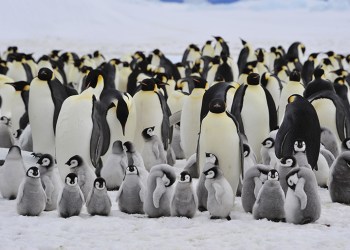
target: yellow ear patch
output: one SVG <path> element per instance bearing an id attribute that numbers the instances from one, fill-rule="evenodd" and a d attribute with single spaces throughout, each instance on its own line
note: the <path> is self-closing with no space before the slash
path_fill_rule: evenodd
<path id="1" fill-rule="evenodd" d="M 295 101 L 296 97 L 292 95 L 292 97 L 291 95 L 288 99 L 288 103 L 293 103 Z"/>

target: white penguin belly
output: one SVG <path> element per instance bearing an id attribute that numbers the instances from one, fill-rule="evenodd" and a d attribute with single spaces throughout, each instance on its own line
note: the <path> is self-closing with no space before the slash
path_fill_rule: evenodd
<path id="1" fill-rule="evenodd" d="M 314 171 L 316 177 L 317 183 L 320 187 L 326 187 L 328 182 L 329 174 L 330 169 L 329 168 L 327 161 L 323 155 L 319 153 L 319 157 L 317 162 L 318 170 L 313 170 L 313 173 Z"/>
<path id="2" fill-rule="evenodd" d="M 12 99 L 15 93 L 15 89 L 11 86 L 7 84 L 4 84 L 0 83 L 0 94 L 2 101 L 0 112 L 1 116 L 5 116 L 9 118 L 11 118 Z"/>
<path id="3" fill-rule="evenodd" d="M 296 217 L 300 208 L 300 202 L 298 198 L 292 189 L 288 188 L 286 195 L 285 206 L 284 204 L 286 220 L 288 222 L 293 222 L 297 221 L 297 219 Z"/>
<path id="4" fill-rule="evenodd" d="M 281 96 L 279 101 L 278 112 L 278 122 L 280 126 L 282 122 L 284 117 L 286 106 L 288 103 L 288 99 L 291 95 L 296 94 L 303 96 L 304 88 L 301 84 L 291 82 L 284 86 L 283 90 L 282 88 Z"/>

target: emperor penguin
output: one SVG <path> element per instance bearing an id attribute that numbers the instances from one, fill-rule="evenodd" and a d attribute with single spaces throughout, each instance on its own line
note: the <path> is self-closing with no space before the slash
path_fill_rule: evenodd
<path id="1" fill-rule="evenodd" d="M 304 62 L 301 73 L 301 77 L 304 85 L 307 86 L 308 83 L 312 81 L 312 78 L 314 70 L 318 64 L 318 62 L 317 58 L 319 53 L 311 53 L 306 61 Z"/>
<path id="2" fill-rule="evenodd" d="M 288 186 L 284 207 L 285 208 L 286 222 L 296 224 L 304 224 L 311 223 L 319 219 L 321 212 L 321 201 L 318 193 L 316 177 L 315 176 L 311 169 L 303 167 L 293 168 L 287 175 L 286 178 Z"/>
<path id="3" fill-rule="evenodd" d="M 21 153 L 21 149 L 17 146 L 12 146 L 9 150 L 6 156 L 4 164 L 0 167 L 0 191 L 3 198 L 11 200 L 16 199 L 19 187 L 26 174 L 26 170 Z"/>
<path id="4" fill-rule="evenodd" d="M 287 193 L 288 187 L 286 179 L 287 174 L 293 169 L 299 167 L 297 162 L 295 158 L 292 156 L 286 156 L 282 158 L 277 166 L 276 170 L 278 171 L 279 175 L 279 181 L 282 188 L 285 194 Z"/>
<path id="5" fill-rule="evenodd" d="M 200 115 L 203 97 L 205 92 L 208 87 L 208 83 L 203 79 L 199 77 L 193 77 L 193 81 L 195 86 L 191 93 L 185 101 L 182 108 L 180 124 L 181 124 L 180 134 L 181 146 L 184 152 L 186 159 L 187 159 L 196 152 L 197 148 L 199 129 L 200 131 Z"/>
<path id="6" fill-rule="evenodd" d="M 265 218 L 272 221 L 276 221 L 276 222 L 285 220 L 285 210 L 284 212 L 285 195 L 279 181 L 279 175 L 277 170 L 273 169 L 268 172 L 267 179 L 261 188 L 259 192 L 256 200 L 253 207 L 253 217 L 256 219 L 263 219 Z"/>
<path id="7" fill-rule="evenodd" d="M 145 213 L 151 218 L 155 218 L 163 216 L 170 216 L 170 204 L 172 192 L 172 186 L 176 179 L 176 175 L 174 169 L 170 165 L 164 164 L 160 164 L 153 167 L 150 172 L 147 182 L 147 186 L 145 199 L 143 208 Z"/>
<path id="8" fill-rule="evenodd" d="M 329 129 L 325 127 L 321 127 L 321 144 L 325 146 L 325 148 L 331 152 L 334 156 L 336 158 L 343 149 L 343 146 L 340 147 L 338 144 L 338 140 L 335 134 Z M 346 137 L 345 139 L 342 141 L 346 141 Z"/>
<path id="9" fill-rule="evenodd" d="M 306 154 L 306 149 L 307 147 L 305 141 L 300 140 L 296 140 L 293 147 L 293 155 L 295 158 L 297 162 L 299 167 L 310 167 Z M 317 169 L 317 166 L 316 167 Z"/>
<path id="10" fill-rule="evenodd" d="M 346 204 L 350 204 L 350 198 L 349 191 L 348 187 L 350 187 L 349 182 L 347 181 L 350 175 L 350 151 L 344 151 L 337 157 L 330 169 L 329 182 L 329 191 L 332 202 L 337 202 Z"/>
<path id="11" fill-rule="evenodd" d="M 251 45 L 242 39 L 241 40 L 243 47 L 240 52 L 238 59 L 238 62 L 239 74 L 241 74 L 246 66 L 247 63 L 249 62 L 256 61 L 257 59 L 253 49 Z"/>
<path id="12" fill-rule="evenodd" d="M 236 92 L 231 111 L 234 117 L 238 120 L 240 132 L 246 135 L 248 141 L 257 157 L 259 163 L 261 160 L 260 152 L 261 148 L 261 142 L 267 137 L 271 130 L 275 129 L 277 125 L 277 116 L 276 107 L 270 93 L 263 87 L 259 84 L 260 76 L 254 72 L 248 75 L 247 81 L 248 85 L 242 85 Z M 259 122 L 259 126 L 255 125 Z M 254 113 L 254 115 L 250 114 Z"/>
<path id="13" fill-rule="evenodd" d="M 62 188 L 61 181 L 59 175 L 57 171 L 57 168 L 55 168 L 55 163 L 53 157 L 49 154 L 43 154 L 39 159 L 36 164 L 39 169 L 40 173 L 40 177 L 42 185 L 45 191 L 46 197 L 46 202 L 45 211 L 51 211 L 56 209 L 57 207 L 57 202 L 59 193 Z"/>
<path id="14" fill-rule="evenodd" d="M 18 194 L 16 202 L 17 202 L 17 211 L 19 215 L 30 216 L 38 216 L 45 209 L 47 198 L 44 190 L 41 183 L 40 178 L 40 170 L 36 167 L 31 167 L 26 171 L 26 176 L 18 189 Z"/>
<path id="15" fill-rule="evenodd" d="M 237 123 L 234 117 L 226 111 L 226 105 L 224 100 L 220 99 L 214 99 L 210 101 L 208 114 L 203 119 L 201 123 L 197 156 L 199 157 L 197 161 L 199 168 L 199 172 L 203 172 L 203 170 L 205 163 L 206 152 L 209 152 L 215 155 L 220 163 L 220 168 L 222 171 L 224 176 L 230 184 L 234 194 L 237 192 L 240 176 L 242 172 L 244 162 L 241 138 Z"/>
<path id="16" fill-rule="evenodd" d="M 65 163 L 69 167 L 71 172 L 76 174 L 78 177 L 78 183 L 81 190 L 84 196 L 84 200 L 86 200 L 89 194 L 93 187 L 94 180 L 96 179 L 96 176 L 93 170 L 85 164 L 84 160 L 78 155 L 74 155 Z"/>
<path id="17" fill-rule="evenodd" d="M 94 185 L 86 201 L 86 207 L 89 214 L 93 215 L 97 215 L 108 216 L 110 213 L 112 205 L 111 200 L 107 192 L 106 184 L 105 180 L 101 177 L 97 177 L 94 181 Z"/>
<path id="18" fill-rule="evenodd" d="M 215 155 L 208 153 L 207 161 L 204 170 L 203 168 L 203 173 L 205 176 L 205 187 L 208 193 L 207 204 L 207 208 L 209 212 L 212 219 L 220 219 L 226 218 L 227 220 L 231 220 L 230 216 L 230 212 L 232 211 L 234 203 L 234 194 L 230 184 L 225 178 L 223 174 L 223 171 L 219 168 L 217 158 Z"/>
<path id="19" fill-rule="evenodd" d="M 315 168 L 317 163 L 320 147 L 320 137 L 321 129 L 317 114 L 315 109 L 306 99 L 299 95 L 293 95 L 289 97 L 283 121 L 277 133 L 275 143 L 275 151 L 277 158 L 281 159 L 283 157 L 292 155 L 295 141 L 298 140 L 304 141 L 307 146 L 306 151 L 307 160 L 311 167 Z"/>
<path id="20" fill-rule="evenodd" d="M 341 147 L 341 152 L 350 151 L 350 137 L 345 138 L 342 142 Z"/>
<path id="21" fill-rule="evenodd" d="M 73 216 L 77 216 L 79 215 L 84 204 L 85 203 L 84 196 L 78 184 L 78 177 L 75 173 L 70 173 L 66 176 L 65 181 L 65 185 L 58 199 L 58 212 L 61 217 L 66 218 Z"/>
<path id="22" fill-rule="evenodd" d="M 190 62 L 192 63 L 199 59 L 200 59 L 201 55 L 200 50 L 197 45 L 193 44 L 190 44 L 186 49 L 183 55 L 182 59 L 182 63 L 185 64 L 188 62 Z"/>
<path id="23" fill-rule="evenodd" d="M 221 37 L 219 36 L 214 36 L 215 40 L 216 40 L 216 44 L 214 46 L 214 55 L 217 56 L 225 55 L 226 56 L 230 56 L 230 53 L 229 48 L 226 41 Z"/>
<path id="24" fill-rule="evenodd" d="M 212 41 L 210 40 L 208 40 L 204 45 L 201 50 L 202 57 L 203 56 L 214 57 L 215 52 L 213 47 L 212 45 Z"/>
<path id="25" fill-rule="evenodd" d="M 34 78 L 30 85 L 28 105 L 28 116 L 32 131 L 33 145 L 33 149 L 35 153 L 46 153 L 55 156 L 55 133 L 58 116 L 63 102 L 68 96 L 64 86 L 62 84 L 55 76 L 51 70 L 47 68 L 41 68 L 38 73 L 38 76 Z"/>
<path id="26" fill-rule="evenodd" d="M 12 100 L 16 92 L 16 91 L 15 87 L 7 83 L 12 83 L 15 81 L 14 80 L 4 75 L 1 75 L 0 73 L 0 95 L 1 103 L 0 112 L 1 116 L 5 116 L 6 117 L 11 118 Z"/>
<path id="27" fill-rule="evenodd" d="M 269 166 L 258 164 L 247 171 L 244 177 L 243 181 L 241 199 L 243 208 L 245 212 L 247 212 L 251 213 L 255 202 L 258 195 L 259 191 L 264 183 L 267 179 L 267 175 L 268 173 L 272 168 Z"/>
<path id="28" fill-rule="evenodd" d="M 276 108 L 276 110 L 278 110 L 281 93 L 282 88 L 282 84 L 279 78 L 275 75 L 268 72 L 265 73 L 261 75 L 261 85 L 267 89 L 270 93 L 274 101 Z"/>
<path id="29" fill-rule="evenodd" d="M 270 132 L 268 137 L 262 142 L 262 145 L 260 153 L 261 154 L 262 162 L 265 165 L 271 165 L 274 169 L 278 161 L 278 159 L 275 153 L 275 141 L 277 133 L 278 130 L 274 130 Z"/>
<path id="30" fill-rule="evenodd" d="M 119 211 L 130 214 L 144 214 L 144 204 L 146 193 L 146 187 L 140 175 L 138 168 L 134 165 L 129 165 L 126 169 L 124 179 L 120 188 L 117 193 L 116 198 L 117 203 L 118 201 Z"/>
<path id="31" fill-rule="evenodd" d="M 144 79 L 141 83 L 141 90 L 135 94 L 133 98 L 136 108 L 137 122 L 137 126 L 136 126 L 134 143 L 138 151 L 142 152 L 144 144 L 144 140 L 142 136 L 142 131 L 146 128 L 154 126 L 154 132 L 162 142 L 165 150 L 169 149 L 168 148 L 168 144 L 170 136 L 170 128 L 169 119 L 170 111 L 165 100 L 165 98 L 158 90 L 157 84 L 155 79 L 149 78 L 151 79 Z"/>
<path id="32" fill-rule="evenodd" d="M 278 124 L 282 123 L 289 97 L 294 94 L 303 95 L 304 89 L 304 87 L 300 81 L 301 81 L 300 77 L 300 73 L 297 71 L 292 71 L 289 77 L 289 81 L 285 84 L 281 92 L 281 94 L 280 98 L 278 102 Z"/>
<path id="33" fill-rule="evenodd" d="M 6 74 L 7 76 L 11 78 L 15 81 L 31 81 L 33 76 L 29 66 L 28 65 L 25 61 L 25 57 L 24 54 L 20 53 L 16 53 L 10 56 L 13 57 L 13 61 L 8 63 L 8 70 Z"/>
<path id="34" fill-rule="evenodd" d="M 180 178 L 176 186 L 171 202 L 171 215 L 174 216 L 193 218 L 197 210 L 198 202 L 197 196 L 194 190 L 192 183 L 192 176 L 186 171 L 180 172 Z"/>
<path id="35" fill-rule="evenodd" d="M 122 143 L 119 139 L 113 143 L 112 151 L 110 153 L 104 165 L 101 170 L 100 174 L 102 178 L 104 178 L 106 185 L 107 190 L 111 191 L 112 190 L 118 190 L 121 185 L 122 181 L 124 177 L 125 171 L 128 165 L 128 159 Z"/>
<path id="36" fill-rule="evenodd" d="M 243 175 L 252 167 L 256 165 L 257 163 L 256 155 L 254 153 L 251 148 L 249 144 L 245 143 L 243 145 L 244 164 L 244 170 Z"/>
<path id="37" fill-rule="evenodd" d="M 136 149 L 134 144 L 130 141 L 126 141 L 123 145 L 125 147 L 127 158 L 127 166 L 133 165 L 136 166 L 139 172 L 139 174 L 145 186 L 147 186 L 147 180 L 149 173 L 146 169 L 145 166 L 142 156 Z"/>
<path id="38" fill-rule="evenodd" d="M 10 148 L 14 143 L 14 139 L 12 136 L 11 130 L 10 125 L 11 127 L 10 120 L 10 119 L 5 116 L 2 116 L 0 119 L 0 147 L 3 148 Z"/>
<path id="39" fill-rule="evenodd" d="M 162 143 L 154 131 L 155 127 L 154 126 L 152 127 L 146 128 L 142 131 L 142 135 L 145 141 L 145 143 L 141 154 L 144 161 L 145 167 L 148 171 L 150 171 L 152 167 L 159 164 L 163 164 L 167 162 L 166 155 L 166 153 L 163 147 Z"/>

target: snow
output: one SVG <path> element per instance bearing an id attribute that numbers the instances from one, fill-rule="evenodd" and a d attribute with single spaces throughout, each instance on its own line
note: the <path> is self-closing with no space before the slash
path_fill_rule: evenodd
<path id="1" fill-rule="evenodd" d="M 345 0 L 324 1 L 308 0 L 284 1 L 273 0 L 261 1 L 245 1 L 224 5 L 210 5 L 203 1 L 193 0 L 186 4 L 168 3 L 135 0 L 131 1 L 115 0 L 96 1 L 92 0 L 51 0 L 50 2 L 38 0 L 2 1 L 2 20 L 7 20 L 2 24 L 0 51 L 5 50 L 10 45 L 16 45 L 26 53 L 35 52 L 36 57 L 55 49 L 75 51 L 80 54 L 92 52 L 98 49 L 109 58 L 118 57 L 139 50 L 147 52 L 159 47 L 168 57 L 179 60 L 188 43 L 203 44 L 214 35 L 220 35 L 227 41 L 236 59 L 241 46 L 239 39 L 241 37 L 252 43 L 256 47 L 263 47 L 267 49 L 271 46 L 278 45 L 288 46 L 297 39 L 306 45 L 307 54 L 317 50 L 323 52 L 331 50 L 348 55 L 350 35 L 348 31 L 350 20 L 350 2 Z M 58 217 L 57 211 L 44 212 L 38 217 L 25 217 L 17 215 L 15 201 L 0 199 L 0 232 L 1 238 L 0 249 L 152 249 L 334 249 L 349 249 L 350 207 L 342 204 L 332 203 L 327 190 L 319 188 L 322 204 L 322 214 L 317 222 L 306 225 L 294 225 L 286 223 L 276 223 L 263 220 L 257 221 L 243 211 L 240 198 L 236 199 L 231 221 L 220 220 L 210 221 L 208 212 L 198 212 L 193 219 L 177 218 L 148 219 L 146 215 L 128 215 L 120 212 L 115 201 L 115 192 L 109 192 L 113 202 L 112 212 L 109 217 L 89 216 L 84 208 L 80 216 L 64 219 Z M 34 163 L 32 157 L 24 153 L 27 167 Z M 176 167 L 178 173 L 184 165 L 184 161 L 178 161 Z M 4 159 L 7 150 L 1 150 L 0 159 Z"/>

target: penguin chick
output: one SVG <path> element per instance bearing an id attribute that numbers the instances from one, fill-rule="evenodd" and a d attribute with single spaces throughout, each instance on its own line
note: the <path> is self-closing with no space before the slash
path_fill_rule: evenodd
<path id="1" fill-rule="evenodd" d="M 55 171 L 55 166 L 53 157 L 49 154 L 45 154 L 41 156 L 37 162 L 37 166 L 39 169 L 40 173 L 40 177 L 43 188 L 44 188 L 47 200 L 46 201 L 45 211 L 51 211 L 56 209 L 57 207 L 57 201 L 59 193 L 62 187 L 61 186 L 61 181 L 59 178 L 58 172 Z"/>
<path id="2" fill-rule="evenodd" d="M 101 170 L 101 177 L 105 179 L 107 190 L 118 190 L 122 182 L 128 162 L 127 154 L 124 150 L 122 142 L 120 140 L 113 142 L 112 150 L 105 163 Z"/>
<path id="3" fill-rule="evenodd" d="M 271 165 L 274 169 L 278 163 L 279 160 L 278 159 L 275 152 L 275 141 L 278 130 L 274 130 L 272 131 L 271 131 L 268 137 L 262 142 L 262 146 L 260 152 L 262 159 L 263 164 L 266 165 Z"/>
<path id="4" fill-rule="evenodd" d="M 9 148 L 13 145 L 14 141 L 11 134 L 10 125 L 10 119 L 5 116 L 2 116 L 0 119 L 0 148 Z M 1 99 L 0 101 L 0 106 L 1 104 Z"/>
<path id="5" fill-rule="evenodd" d="M 255 166 L 254 166 L 247 171 L 244 177 L 242 189 L 241 199 L 242 201 L 242 205 L 246 213 L 247 212 L 252 212 L 253 206 L 255 202 L 258 195 L 260 189 L 264 183 L 267 179 L 267 175 L 268 173 L 272 168 L 269 166 L 259 164 Z"/>
<path id="6" fill-rule="evenodd" d="M 88 199 L 87 197 L 86 204 L 87 210 L 90 215 L 95 215 L 108 216 L 110 213 L 112 204 L 109 196 L 107 192 L 106 183 L 106 181 L 101 177 L 97 177 L 94 182 L 94 185 L 92 190 L 89 194 Z"/>
<path id="7" fill-rule="evenodd" d="M 318 192 L 317 187 L 317 183 L 316 178 L 313 172 L 310 168 L 299 167 L 290 171 L 286 177 L 288 188 L 286 196 L 284 208 L 285 208 L 286 220 L 287 222 L 295 224 L 305 224 L 313 222 L 319 219 L 321 212 L 321 201 Z"/>
<path id="8" fill-rule="evenodd" d="M 126 168 L 125 176 L 121 186 L 117 193 L 116 200 L 118 204 L 120 211 L 125 213 L 132 214 L 144 214 L 143 208 L 146 191 L 145 187 L 141 178 L 139 172 L 138 168 L 134 165 L 130 165 L 130 166 Z"/>
<path id="9" fill-rule="evenodd" d="M 160 164 L 153 167 L 150 172 L 147 182 L 147 191 L 146 196 L 144 202 L 144 211 L 149 217 L 154 218 L 164 216 L 170 216 L 170 202 L 172 191 L 172 186 L 176 179 L 176 175 L 173 168 L 169 165 L 165 164 Z"/>
<path id="10" fill-rule="evenodd" d="M 337 157 L 332 166 L 330 170 L 329 183 L 329 190 L 330 196 L 332 201 L 346 204 L 350 204 L 350 185 L 349 181 L 350 175 L 350 151 L 344 151 Z"/>
<path id="11" fill-rule="evenodd" d="M 233 195 L 234 197 L 233 191 L 229 183 L 225 178 L 222 171 L 217 164 L 214 163 L 210 160 L 214 158 L 214 162 L 218 162 L 216 156 L 212 154 L 209 154 L 209 161 L 207 156 L 207 162 L 204 168 L 205 182 L 205 186 L 208 192 L 207 208 L 210 214 L 212 219 L 227 218 L 225 219 L 230 220 L 230 213 L 233 208 Z"/>
<path id="12" fill-rule="evenodd" d="M 40 180 L 40 173 L 38 167 L 31 167 L 26 171 L 26 176 L 20 186 L 18 190 L 17 203 L 17 211 L 19 215 L 30 216 L 37 216 L 45 209 L 46 203 L 46 196 Z"/>
<path id="13" fill-rule="evenodd" d="M 81 190 L 84 196 L 84 200 L 86 200 L 89 194 L 93 187 L 94 180 L 96 179 L 96 176 L 94 172 L 90 167 L 85 164 L 83 160 L 79 155 L 76 155 L 72 157 L 67 161 L 66 166 L 67 164 L 70 168 L 71 173 L 75 173 L 78 177 L 78 183 Z"/>
<path id="14" fill-rule="evenodd" d="M 279 175 L 277 170 L 273 169 L 268 172 L 267 181 L 263 185 L 259 192 L 258 196 L 255 203 L 253 207 L 253 215 L 255 219 L 261 219 L 265 218 L 272 221 L 283 221 L 285 218 L 284 205 L 285 199 L 285 195 L 280 184 L 279 179 Z"/>
<path id="15" fill-rule="evenodd" d="M 243 179 L 243 176 L 245 174 L 247 170 L 256 165 L 257 163 L 257 161 L 255 153 L 254 153 L 248 143 L 243 143 L 243 148 L 244 164 L 244 168 L 243 175 L 242 174 L 241 175 L 240 181 L 238 186 L 236 194 L 237 196 L 241 196 Z"/>
<path id="16" fill-rule="evenodd" d="M 17 146 L 12 146 L 9 150 L 4 163 L 0 169 L 0 191 L 3 198 L 11 200 L 16 199 L 17 195 L 18 189 L 22 181 L 26 174 L 26 172 L 20 148 Z"/>
<path id="17" fill-rule="evenodd" d="M 289 172 L 293 169 L 297 167 L 299 167 L 297 163 L 295 158 L 292 156 L 286 156 L 281 159 L 277 167 L 277 170 L 279 174 L 279 178 L 280 184 L 285 194 L 286 194 L 288 187 L 286 180 L 286 177 Z"/>
<path id="18" fill-rule="evenodd" d="M 311 168 L 311 167 L 308 162 L 308 160 L 306 154 L 306 145 L 305 141 L 300 140 L 296 140 L 293 147 L 293 155 L 295 158 L 297 162 L 299 167 L 306 167 Z"/>
<path id="19" fill-rule="evenodd" d="M 348 151 L 350 151 L 350 138 L 348 137 L 344 139 L 341 144 L 341 152 Z"/>
<path id="20" fill-rule="evenodd" d="M 61 194 L 59 195 L 58 204 L 58 212 L 61 217 L 66 218 L 73 216 L 77 216 L 80 214 L 82 207 L 84 203 L 84 196 L 78 184 L 78 176 L 74 173 L 70 173 L 66 176 L 65 181 L 65 185 L 63 189 Z"/>
<path id="21" fill-rule="evenodd" d="M 192 184 L 192 176 L 186 171 L 180 172 L 180 179 L 177 184 L 172 198 L 171 205 L 171 216 L 180 216 L 189 218 L 193 218 L 196 212 L 198 204 L 198 200 Z"/>
<path id="22" fill-rule="evenodd" d="M 143 159 L 141 155 L 136 149 L 135 145 L 130 141 L 126 141 L 123 145 L 125 146 L 128 160 L 128 166 L 132 165 L 136 166 L 139 172 L 139 174 L 142 180 L 144 185 L 147 186 L 147 180 L 149 173 L 146 169 L 144 163 Z"/>
<path id="23" fill-rule="evenodd" d="M 166 153 L 164 149 L 163 145 L 161 141 L 154 131 L 155 127 L 154 126 L 152 127 L 146 128 L 142 131 L 142 135 L 145 141 L 144 146 L 142 153 L 142 157 L 144 161 L 145 167 L 149 172 L 153 166 L 166 163 Z"/>

